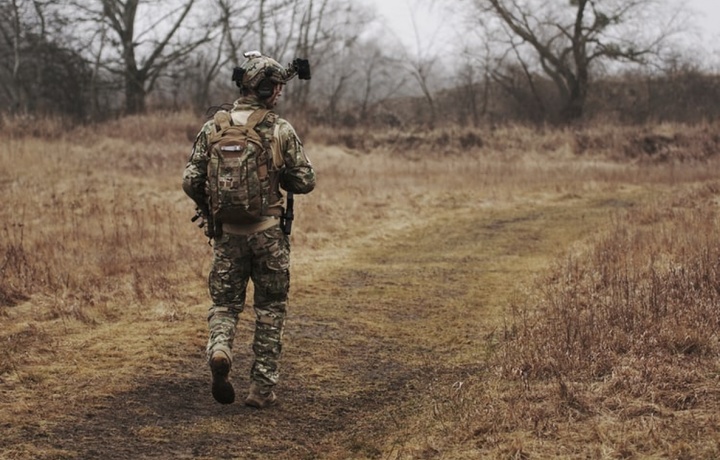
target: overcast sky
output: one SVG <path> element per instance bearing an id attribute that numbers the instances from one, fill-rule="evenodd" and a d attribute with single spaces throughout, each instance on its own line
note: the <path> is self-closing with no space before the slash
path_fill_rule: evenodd
<path id="1" fill-rule="evenodd" d="M 427 6 L 428 2 L 419 2 L 415 0 L 367 0 L 376 5 L 378 13 L 384 17 L 388 25 L 402 41 L 407 46 L 415 46 L 417 42 L 414 33 L 412 15 L 414 15 L 418 28 L 421 32 L 420 43 L 426 46 L 434 38 L 452 35 L 451 25 L 442 26 L 443 10 L 437 5 L 443 3 L 438 1 L 434 2 L 435 6 L 431 9 Z M 695 21 L 704 39 L 704 45 L 710 53 L 720 53 L 720 0 L 684 0 L 684 4 L 696 13 Z"/>
<path id="2" fill-rule="evenodd" d="M 687 0 L 688 6 L 697 11 L 699 15 L 697 19 L 698 25 L 704 29 L 707 37 L 716 38 L 720 37 L 720 0 Z"/>

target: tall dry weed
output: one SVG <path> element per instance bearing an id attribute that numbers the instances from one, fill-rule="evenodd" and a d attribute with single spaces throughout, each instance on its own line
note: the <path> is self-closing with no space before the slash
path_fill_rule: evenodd
<path id="1" fill-rule="evenodd" d="M 529 379 L 559 378 L 572 381 L 615 381 L 615 389 L 630 368 L 641 373 L 633 377 L 636 391 L 662 381 L 665 386 L 679 385 L 700 377 L 694 372 L 689 372 L 686 364 L 713 358 L 720 350 L 717 332 L 720 326 L 720 234 L 716 199 L 720 186 L 714 183 L 679 197 L 672 203 L 657 203 L 642 209 L 632 209 L 616 215 L 612 228 L 585 253 L 568 255 L 539 280 L 535 305 L 531 309 L 515 308 L 516 322 L 508 331 L 510 340 L 504 345 L 500 361 L 507 372 L 520 372 Z"/>
<path id="2" fill-rule="evenodd" d="M 46 317 L 69 316 L 89 322 L 90 313 L 112 315 L 113 308 L 141 303 L 175 303 L 188 300 L 187 282 L 201 282 L 208 249 L 202 246 L 189 220 L 193 209 L 180 188 L 182 170 L 190 150 L 190 142 L 186 137 L 187 120 L 179 116 L 133 117 L 96 126 L 81 126 L 63 132 L 51 140 L 43 136 L 6 139 L 0 146 L 0 187 L 6 204 L 0 212 L 3 224 L 0 242 L 0 300 L 5 305 L 34 297 Z M 189 257 L 196 259 L 197 265 L 181 263 Z"/>
<path id="3" fill-rule="evenodd" d="M 7 114 L 0 114 L 0 138 L 5 139 L 19 139 L 30 138 L 51 140 L 60 138 L 73 128 L 75 122 L 67 118 L 55 116 L 45 116 L 34 114 L 19 115 L 11 116 Z"/>

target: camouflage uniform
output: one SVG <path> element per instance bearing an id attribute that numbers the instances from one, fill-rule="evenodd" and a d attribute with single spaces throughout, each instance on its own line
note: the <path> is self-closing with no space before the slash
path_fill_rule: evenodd
<path id="1" fill-rule="evenodd" d="M 208 318 L 210 335 L 207 347 L 208 360 L 216 349 L 226 352 L 230 359 L 238 317 L 244 308 L 248 280 L 252 280 L 254 287 L 254 306 L 256 317 L 253 347 L 255 358 L 251 371 L 251 381 L 269 389 L 277 383 L 279 378 L 278 364 L 282 347 L 282 336 L 286 313 L 289 284 L 289 238 L 281 230 L 278 218 L 269 216 L 259 224 L 243 225 L 222 225 L 222 235 L 214 240 L 213 249 L 214 257 L 209 276 L 209 290 L 212 301 Z M 284 190 L 298 194 L 310 193 L 315 185 L 315 173 L 292 126 L 282 118 L 275 118 L 275 127 L 267 120 L 255 128 L 263 139 L 272 139 L 284 162 L 279 177 L 279 185 Z M 208 153 L 208 135 L 215 126 L 212 120 L 205 124 L 196 139 L 191 156 L 183 174 L 183 189 L 202 208 L 207 208 L 207 193 L 206 188 Z M 235 102 L 232 111 L 233 115 L 246 114 L 265 107 L 258 98 L 251 95 L 242 97 Z"/>

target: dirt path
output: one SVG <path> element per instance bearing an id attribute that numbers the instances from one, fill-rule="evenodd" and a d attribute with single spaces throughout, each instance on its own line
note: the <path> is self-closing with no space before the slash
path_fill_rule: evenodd
<path id="1" fill-rule="evenodd" d="M 204 356 L 204 305 L 191 306 L 178 320 L 158 326 L 146 311 L 120 321 L 138 321 L 138 328 L 95 328 L 92 339 L 60 344 L 53 358 L 98 372 L 81 380 L 65 379 L 58 389 L 49 382 L 34 385 L 35 390 L 22 393 L 29 414 L 26 425 L 6 427 L 8 435 L 0 443 L 1 458 L 156 459 L 274 458 L 279 459 L 414 458 L 432 455 L 431 442 L 417 438 L 419 432 L 442 434 L 436 409 L 455 385 L 471 376 L 483 376 L 487 346 L 502 322 L 502 310 L 561 247 L 591 234 L 598 220 L 606 218 L 616 202 L 566 198 L 480 211 L 472 204 L 461 210 L 428 209 L 415 223 L 346 248 L 345 257 L 311 270 L 312 257 L 300 255 L 294 271 L 292 311 L 286 332 L 286 346 L 279 406 L 262 412 L 236 404 L 224 407 L 212 401 Z M 240 395 L 245 390 L 249 355 L 250 315 L 245 311 L 238 333 L 237 358 L 233 375 Z M 117 373 L 112 368 L 113 351 L 146 336 L 156 351 L 138 361 L 117 362 Z M 72 353 L 91 342 L 97 361 L 83 362 L 84 353 Z M 102 391 L 116 375 L 124 392 Z M 14 398 L 11 391 L 3 391 L 2 398 Z M 68 394 L 41 394 L 48 389 Z"/>

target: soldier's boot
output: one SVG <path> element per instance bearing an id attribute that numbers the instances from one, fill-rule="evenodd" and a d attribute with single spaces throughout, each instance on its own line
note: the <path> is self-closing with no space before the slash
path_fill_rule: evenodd
<path id="1" fill-rule="evenodd" d="M 271 388 L 253 382 L 250 387 L 249 393 L 245 401 L 245 405 L 261 409 L 275 405 L 278 402 L 275 394 Z"/>
<path id="2" fill-rule="evenodd" d="M 229 380 L 229 374 L 231 366 L 231 362 L 229 354 L 225 351 L 221 350 L 215 350 L 212 354 L 210 360 L 210 365 L 212 376 L 212 394 L 215 400 L 222 404 L 230 404 L 234 402 L 235 398 L 235 394 L 234 389 Z"/>

